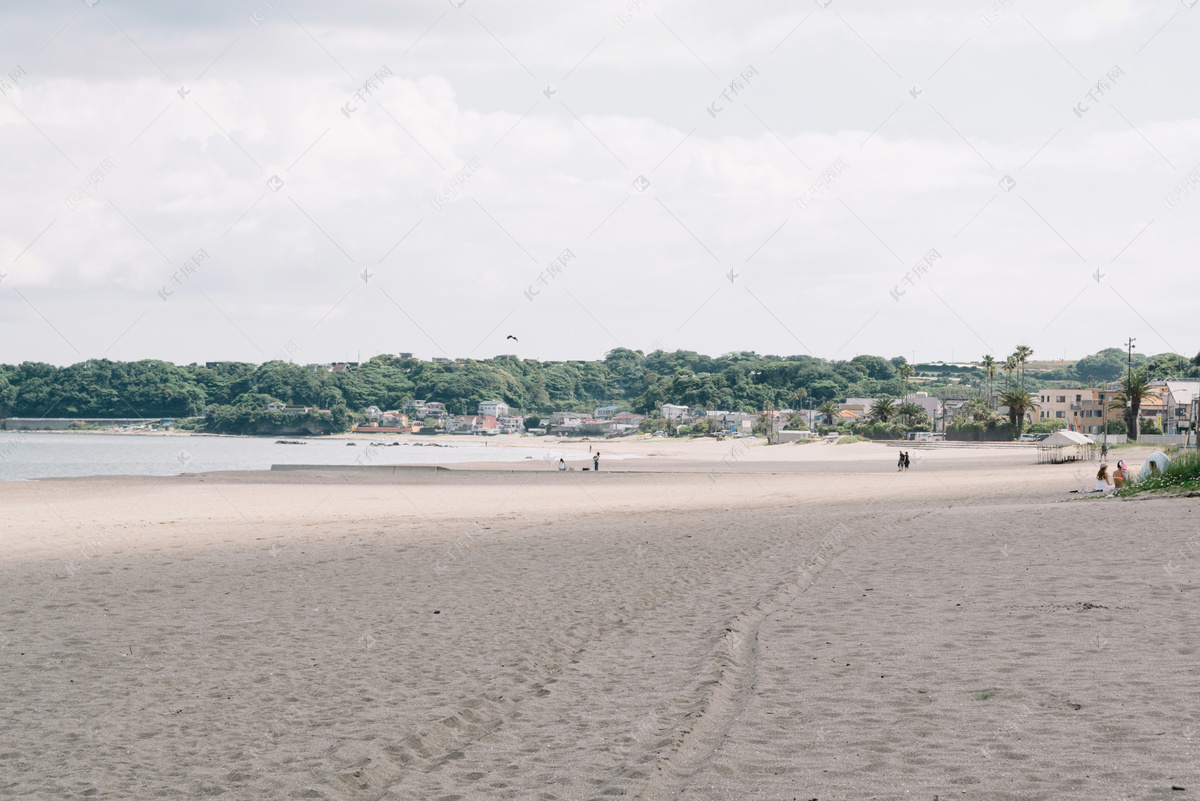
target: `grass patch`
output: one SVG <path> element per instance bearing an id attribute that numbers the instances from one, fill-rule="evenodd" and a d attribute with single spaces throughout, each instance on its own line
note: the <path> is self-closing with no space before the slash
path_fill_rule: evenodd
<path id="1" fill-rule="evenodd" d="M 1160 475 L 1153 475 L 1141 480 L 1134 479 L 1133 483 L 1116 492 L 1117 496 L 1126 497 L 1146 492 L 1168 492 L 1172 494 L 1194 491 L 1200 491 L 1200 450 L 1192 449 L 1177 451 L 1169 455 L 1170 461 L 1165 470 Z"/>
<path id="2" fill-rule="evenodd" d="M 992 697 L 998 693 L 998 690 L 993 689 L 989 689 L 977 693 L 975 697 L 979 700 L 986 700 Z"/>
<path id="3" fill-rule="evenodd" d="M 854 443 L 868 441 L 865 437 L 858 435 L 848 435 L 839 437 L 835 444 L 839 445 L 846 444 L 852 444 Z"/>

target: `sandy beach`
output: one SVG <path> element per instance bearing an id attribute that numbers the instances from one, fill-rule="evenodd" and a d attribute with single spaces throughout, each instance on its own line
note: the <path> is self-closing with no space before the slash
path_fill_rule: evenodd
<path id="1" fill-rule="evenodd" d="M 1200 687 L 1194 655 L 1200 563 L 1193 552 L 1199 516 L 1195 499 L 1115 500 L 1069 495 L 1089 482 L 1095 466 L 1037 465 L 1032 448 L 916 448 L 911 472 L 895 472 L 896 449 L 873 444 L 764 447 L 744 441 L 600 443 L 593 447 L 642 458 L 603 462 L 600 474 L 524 464 L 486 470 L 323 470 L 2 482 L 0 661 L 5 679 L 0 699 L 0 795 L 7 798 L 554 799 L 1129 798 L 1189 798 L 1199 792 Z"/>

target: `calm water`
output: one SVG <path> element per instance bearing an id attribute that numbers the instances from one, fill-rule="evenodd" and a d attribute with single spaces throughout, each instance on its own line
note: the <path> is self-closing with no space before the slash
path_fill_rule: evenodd
<path id="1" fill-rule="evenodd" d="M 36 433 L 0 431 L 0 481 L 61 477 L 107 475 L 163 475 L 232 470 L 268 470 L 272 464 L 315 464 L 336 466 L 360 464 L 446 464 L 489 461 L 506 462 L 547 459 L 556 464 L 561 456 L 568 462 L 580 462 L 591 457 L 585 452 L 553 449 L 551 442 L 537 443 L 543 447 L 496 447 L 474 438 L 453 439 L 445 437 L 429 438 L 443 447 L 411 444 L 383 447 L 369 447 L 370 437 L 355 441 L 357 446 L 347 446 L 347 440 L 298 438 L 304 445 L 280 445 L 272 438 L 107 434 Z"/>

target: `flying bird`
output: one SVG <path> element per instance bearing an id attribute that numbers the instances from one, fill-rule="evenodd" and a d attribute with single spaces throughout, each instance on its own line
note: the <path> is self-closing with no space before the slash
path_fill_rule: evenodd
<path id="1" fill-rule="evenodd" d="M 517 337 L 516 337 L 512 335 L 508 335 L 505 339 L 510 339 L 514 341 L 518 341 Z"/>

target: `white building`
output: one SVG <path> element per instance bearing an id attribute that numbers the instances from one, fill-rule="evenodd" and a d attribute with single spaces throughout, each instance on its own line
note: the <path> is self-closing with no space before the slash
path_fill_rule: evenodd
<path id="1" fill-rule="evenodd" d="M 688 406 L 669 404 L 663 404 L 660 408 L 660 413 L 663 418 L 671 420 L 681 420 L 687 417 L 688 411 Z"/>
<path id="2" fill-rule="evenodd" d="M 498 418 L 508 416 L 510 410 L 508 404 L 502 401 L 496 400 L 490 400 L 479 403 L 477 409 L 477 414 L 483 415 L 487 415 Z"/>
<path id="3" fill-rule="evenodd" d="M 365 408 L 365 414 L 372 420 L 379 420 L 383 413 L 377 406 L 372 405 Z"/>

